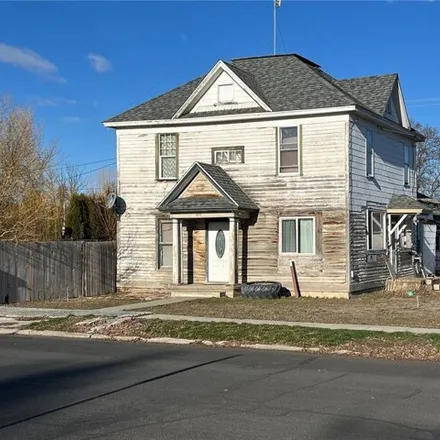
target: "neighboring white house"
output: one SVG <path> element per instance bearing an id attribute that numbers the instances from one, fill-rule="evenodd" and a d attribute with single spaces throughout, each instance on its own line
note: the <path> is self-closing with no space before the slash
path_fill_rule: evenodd
<path id="1" fill-rule="evenodd" d="M 292 289 L 290 261 L 295 260 L 302 295 L 348 297 L 350 293 L 383 285 L 387 277 L 411 274 L 413 269 L 414 232 L 418 219 L 428 208 L 417 199 L 415 176 L 415 143 L 423 140 L 423 136 L 411 128 L 397 74 L 337 80 L 325 72 L 316 64 L 296 54 L 234 59 L 230 62 L 218 61 L 207 74 L 106 121 L 104 125 L 117 130 L 118 192 L 127 204 L 127 213 L 120 218 L 118 233 L 119 251 L 118 269 L 122 285 L 170 288 L 174 293 L 231 294 L 244 282 L 263 280 L 279 281 Z"/>

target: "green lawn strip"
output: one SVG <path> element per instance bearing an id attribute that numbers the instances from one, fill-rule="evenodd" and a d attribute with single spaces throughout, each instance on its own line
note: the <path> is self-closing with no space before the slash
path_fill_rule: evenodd
<path id="1" fill-rule="evenodd" d="M 208 323 L 185 321 L 169 321 L 154 319 L 156 320 L 135 320 L 121 329 L 121 334 L 129 336 L 152 337 L 166 337 L 199 340 L 224 341 L 254 344 L 279 344 L 306 347 L 337 347 L 346 344 L 368 344 L 385 348 L 398 345 L 430 344 L 440 352 L 440 335 L 417 335 L 409 333 L 390 333 L 356 330 L 337 330 L 318 328 L 269 325 L 238 324 L 234 323 Z M 31 324 L 26 328 L 37 330 L 80 331 L 74 324 L 78 323 L 94 316 L 70 316 L 66 318 L 55 318 Z M 112 329 L 112 334 L 118 334 L 118 327 Z"/>
<path id="2" fill-rule="evenodd" d="M 52 318 L 37 322 L 34 322 L 22 328 L 37 330 L 43 330 L 62 331 L 66 331 L 70 332 L 79 330 L 75 328 L 75 323 L 81 322 L 94 317 L 93 315 L 83 316 L 75 316 L 71 315 L 67 317 Z"/>

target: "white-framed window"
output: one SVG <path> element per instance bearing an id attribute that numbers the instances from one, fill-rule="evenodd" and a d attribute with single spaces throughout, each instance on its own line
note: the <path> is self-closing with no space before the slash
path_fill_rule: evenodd
<path id="1" fill-rule="evenodd" d="M 299 157 L 300 157 L 299 134 L 300 130 L 298 126 L 293 126 L 289 127 L 280 127 L 278 130 L 278 142 L 279 146 L 278 150 L 278 154 L 279 174 L 294 174 L 299 173 L 299 168 L 300 164 Z"/>
<path id="2" fill-rule="evenodd" d="M 307 217 L 284 217 L 280 218 L 279 233 L 279 246 L 280 254 L 306 254 L 310 255 L 315 254 L 315 217 Z"/>
<path id="3" fill-rule="evenodd" d="M 239 164 L 244 163 L 244 147 L 226 147 L 224 148 L 220 147 L 212 149 L 212 158 L 213 164 L 219 165 L 226 164 Z"/>
<path id="4" fill-rule="evenodd" d="M 366 176 L 369 177 L 374 177 L 375 155 L 373 143 L 373 132 L 369 129 L 367 129 L 365 133 L 366 158 Z"/>
<path id="5" fill-rule="evenodd" d="M 172 267 L 172 255 L 173 251 L 172 249 L 173 239 L 173 226 L 171 220 L 159 220 L 158 227 L 158 268 L 167 267 Z"/>
<path id="6" fill-rule="evenodd" d="M 410 146 L 406 144 L 403 145 L 404 151 L 404 184 L 405 186 L 409 186 L 410 182 L 410 170 L 411 166 L 410 161 L 411 158 L 410 153 Z"/>
<path id="7" fill-rule="evenodd" d="M 175 180 L 178 176 L 177 165 L 178 143 L 178 136 L 175 132 L 170 134 L 158 134 L 158 178 L 161 180 Z"/>
<path id="8" fill-rule="evenodd" d="M 222 84 L 218 85 L 218 103 L 223 104 L 231 103 L 234 102 L 234 85 L 232 84 Z"/>
<path id="9" fill-rule="evenodd" d="M 385 249 L 385 213 L 380 211 L 367 210 L 367 250 L 380 250 Z"/>

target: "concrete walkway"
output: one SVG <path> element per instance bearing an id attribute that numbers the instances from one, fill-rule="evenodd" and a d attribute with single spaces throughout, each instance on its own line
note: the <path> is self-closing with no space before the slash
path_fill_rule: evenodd
<path id="1" fill-rule="evenodd" d="M 401 333 L 406 332 L 416 334 L 440 334 L 440 329 L 436 328 L 419 328 L 396 326 L 368 325 L 348 324 L 315 323 L 303 322 L 279 321 L 267 320 L 245 319 L 236 319 L 192 316 L 176 315 L 171 315 L 155 314 L 153 313 L 146 316 L 143 316 L 142 319 L 150 319 L 173 320 L 179 321 L 184 320 L 188 321 L 201 322 L 231 323 L 261 325 L 278 325 L 296 327 L 306 327 L 339 330 L 356 330 L 392 333 L 398 332 Z"/>
<path id="2" fill-rule="evenodd" d="M 195 298 L 166 298 L 164 299 L 154 300 L 131 304 L 122 305 L 114 307 L 110 307 L 98 309 L 57 309 L 35 308 L 4 306 L 0 306 L 0 317 L 65 317 L 70 315 L 77 316 L 85 316 L 89 315 L 102 316 L 140 316 L 153 313 L 148 308 L 162 305 L 171 304 L 192 300 Z"/>

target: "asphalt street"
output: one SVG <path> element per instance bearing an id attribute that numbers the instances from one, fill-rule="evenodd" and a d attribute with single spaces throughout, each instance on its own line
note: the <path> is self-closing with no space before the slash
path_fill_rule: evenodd
<path id="1" fill-rule="evenodd" d="M 6 336 L 0 338 L 0 440 L 49 440 L 54 439 L 183 440 L 271 439 L 320 440 L 333 439 L 440 440 L 440 365 L 425 363 L 401 363 L 340 357 L 328 357 L 277 352 L 210 348 L 194 346 L 162 346 L 82 340 L 71 340 Z"/>

